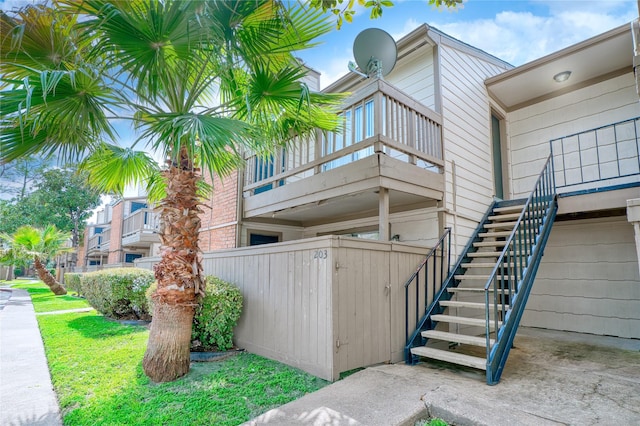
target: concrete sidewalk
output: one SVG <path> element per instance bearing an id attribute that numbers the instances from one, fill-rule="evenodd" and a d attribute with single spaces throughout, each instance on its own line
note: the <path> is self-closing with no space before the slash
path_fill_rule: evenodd
<path id="1" fill-rule="evenodd" d="M 463 368 L 456 369 L 441 363 L 423 363 L 413 367 L 402 364 L 371 367 L 297 400 L 268 412 L 251 421 L 247 425 L 413 425 L 416 420 L 435 416 L 457 425 L 640 425 L 640 340 L 624 339 L 523 328 L 519 331 L 499 385 L 486 386 L 484 372 Z"/>
<path id="2" fill-rule="evenodd" d="M 23 425 L 56 426 L 62 424 L 58 402 L 52 386 L 50 375 L 42 341 L 32 303 L 27 291 L 19 289 L 2 288 L 3 307 L 0 311 L 0 425 L 12 426 Z M 6 297 L 8 292 L 12 292 L 10 297 Z"/>

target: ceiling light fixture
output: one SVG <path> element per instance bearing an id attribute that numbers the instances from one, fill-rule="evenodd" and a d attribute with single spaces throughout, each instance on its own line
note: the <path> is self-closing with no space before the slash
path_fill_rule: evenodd
<path id="1" fill-rule="evenodd" d="M 563 71 L 553 76 L 553 79 L 558 83 L 564 82 L 564 81 L 568 80 L 571 74 L 571 71 Z"/>

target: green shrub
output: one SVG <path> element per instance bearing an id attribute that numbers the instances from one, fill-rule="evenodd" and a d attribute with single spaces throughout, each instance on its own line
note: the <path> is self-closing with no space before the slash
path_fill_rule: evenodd
<path id="1" fill-rule="evenodd" d="M 68 290 L 76 292 L 78 296 L 82 293 L 81 288 L 81 275 L 83 274 L 77 273 L 65 273 L 64 276 L 65 286 Z"/>
<path id="2" fill-rule="evenodd" d="M 89 303 L 99 312 L 106 316 L 118 319 L 126 319 L 133 318 L 150 319 L 150 312 L 145 292 L 155 279 L 152 271 L 138 268 L 115 268 L 82 274 L 80 287 L 82 292 Z"/>
<path id="3" fill-rule="evenodd" d="M 219 350 L 226 350 L 232 348 L 233 329 L 241 315 L 243 298 L 239 289 L 233 285 L 216 277 L 208 276 L 206 280 L 206 294 L 201 303 L 196 309 L 192 334 L 192 341 L 200 341 L 204 347 L 216 346 Z"/>
<path id="4" fill-rule="evenodd" d="M 192 346 L 213 349 L 226 350 L 233 347 L 233 330 L 241 314 L 243 299 L 241 292 L 237 287 L 216 277 L 207 276 L 205 294 L 195 312 L 192 330 Z M 148 306 L 152 306 L 151 296 L 156 289 L 155 283 L 147 289 Z"/>

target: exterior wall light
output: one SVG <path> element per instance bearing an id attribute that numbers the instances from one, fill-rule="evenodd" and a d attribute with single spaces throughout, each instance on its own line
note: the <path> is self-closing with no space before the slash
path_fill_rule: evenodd
<path id="1" fill-rule="evenodd" d="M 563 71 L 553 76 L 553 79 L 558 83 L 564 82 L 564 81 L 568 80 L 571 74 L 571 71 Z"/>

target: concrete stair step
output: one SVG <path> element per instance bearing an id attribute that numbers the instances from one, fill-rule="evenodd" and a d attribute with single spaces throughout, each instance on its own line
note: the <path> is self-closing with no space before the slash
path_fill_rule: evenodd
<path id="1" fill-rule="evenodd" d="M 500 252 L 496 251 L 479 251 L 477 252 L 467 253 L 468 258 L 469 257 L 476 258 L 496 258 L 500 256 L 501 254 L 501 250 Z M 513 251 L 508 254 L 512 256 L 513 257 L 514 253 Z"/>
<path id="2" fill-rule="evenodd" d="M 474 326 L 479 326 L 484 327 L 486 324 L 486 320 L 483 318 L 472 318 L 456 316 L 440 314 L 436 315 L 432 315 L 431 318 L 434 321 L 439 322 L 443 322 L 459 324 Z M 498 326 L 502 326 L 502 321 L 498 321 Z M 495 323 L 495 320 L 490 320 L 491 323 Z"/>
<path id="3" fill-rule="evenodd" d="M 421 335 L 426 338 L 471 345 L 476 346 L 482 347 L 486 347 L 486 338 L 484 337 L 474 336 L 447 332 L 435 330 L 422 331 Z M 495 343 L 495 339 L 490 339 L 490 345 L 493 345 Z"/>
<path id="4" fill-rule="evenodd" d="M 509 237 L 511 234 L 513 230 L 512 229 L 508 231 L 493 231 L 481 233 L 477 234 L 482 238 L 498 238 Z"/>
<path id="5" fill-rule="evenodd" d="M 495 267 L 496 263 L 484 262 L 472 262 L 470 263 L 464 263 L 460 265 L 461 267 L 465 269 L 476 268 L 489 268 L 491 269 Z M 515 265 L 512 263 L 508 266 L 512 267 Z M 506 262 L 505 265 L 506 267 Z"/>
<path id="6" fill-rule="evenodd" d="M 422 347 L 416 347 L 411 349 L 411 353 L 414 355 L 435 359 L 482 370 L 486 370 L 486 359 L 464 354 L 420 346 Z"/>
<path id="7" fill-rule="evenodd" d="M 489 216 L 488 220 L 492 222 L 503 221 L 511 221 L 515 219 L 517 220 L 520 217 L 520 213 L 508 213 L 510 214 L 505 214 L 493 215 Z"/>
<path id="8" fill-rule="evenodd" d="M 516 204 L 508 206 L 501 207 L 497 207 L 493 209 L 493 213 L 503 213 L 508 212 L 506 213 L 517 212 L 521 212 L 526 202 L 526 201 L 520 204 Z"/>
<path id="9" fill-rule="evenodd" d="M 454 275 L 454 278 L 458 280 L 482 280 L 486 281 L 491 277 L 488 275 L 466 274 L 463 274 L 461 275 Z M 515 280 L 515 276 L 511 276 L 510 278 L 511 280 Z M 505 277 L 507 277 L 506 274 Z"/>
<path id="10" fill-rule="evenodd" d="M 484 287 L 451 287 L 446 290 L 450 293 L 479 293 L 484 292 Z M 491 289 L 489 289 L 489 291 L 494 291 Z"/>
<path id="11" fill-rule="evenodd" d="M 481 241 L 483 242 L 477 242 L 473 243 L 474 248 L 475 247 L 503 247 L 506 245 L 506 241 Z"/>
<path id="12" fill-rule="evenodd" d="M 513 229 L 517 222 L 515 221 L 511 221 L 507 222 L 489 223 L 485 224 L 485 228 L 490 229 L 499 229 L 506 228 Z"/>
<path id="13" fill-rule="evenodd" d="M 485 304 L 480 302 L 471 302 L 451 300 L 445 301 L 444 300 L 439 302 L 441 306 L 455 308 L 469 308 L 474 309 L 485 310 Z M 498 310 L 501 311 L 503 310 L 502 304 L 498 304 Z M 509 309 L 509 305 L 505 304 L 505 309 Z"/>

